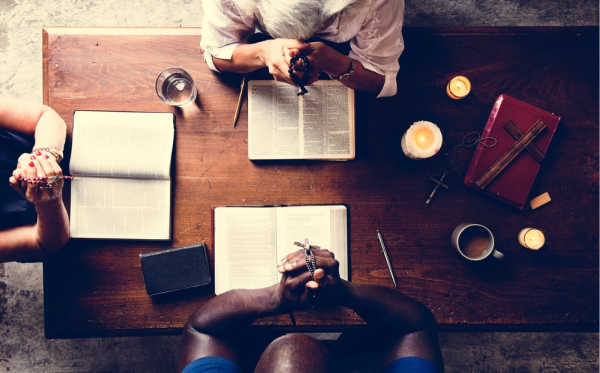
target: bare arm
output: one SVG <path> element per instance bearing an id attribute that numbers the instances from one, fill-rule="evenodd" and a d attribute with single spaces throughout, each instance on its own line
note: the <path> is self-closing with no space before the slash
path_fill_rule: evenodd
<path id="1" fill-rule="evenodd" d="M 437 367 L 441 368 L 443 364 L 437 337 L 437 324 L 433 315 L 427 307 L 411 298 L 404 295 L 396 289 L 379 286 L 354 284 L 343 282 L 347 295 L 343 300 L 344 305 L 356 311 L 367 323 L 370 327 L 382 331 L 386 334 L 394 337 L 388 354 L 385 358 L 387 363 L 406 356 L 418 356 L 433 362 Z"/>
<path id="2" fill-rule="evenodd" d="M 389 342 L 387 351 L 384 360 L 388 363 L 399 358 L 410 356 L 422 357 L 432 362 L 442 371 L 443 367 L 442 357 L 437 339 L 437 324 L 433 315 L 424 305 L 394 289 L 380 286 L 354 284 L 340 279 L 338 270 L 339 264 L 328 250 L 315 249 L 317 266 L 325 270 L 326 276 L 318 280 L 318 298 L 330 304 L 345 306 L 354 310 L 365 320 L 370 328 L 376 330 L 381 337 L 386 336 Z M 287 256 L 279 269 L 283 273 L 297 271 L 305 266 L 304 252 L 298 251 Z"/>
<path id="3" fill-rule="evenodd" d="M 66 134 L 66 125 L 62 118 L 52 109 L 48 106 L 28 103 L 8 97 L 0 97 L 0 125 L 10 130 L 30 135 L 35 134 L 35 147 L 51 147 L 62 151 L 64 147 Z"/>
<path id="4" fill-rule="evenodd" d="M 331 76 L 336 77 L 349 71 L 352 60 L 353 70 L 348 78 L 340 80 L 344 85 L 357 90 L 369 92 L 377 94 L 381 91 L 385 81 L 385 77 L 370 70 L 366 70 L 360 62 L 340 53 L 322 42 L 313 42 L 300 49 L 307 52 L 309 61 L 314 65 L 314 69 L 316 73 L 323 72 Z M 318 77 L 315 74 L 313 81 Z"/>
<path id="5" fill-rule="evenodd" d="M 36 225 L 16 228 L 0 231 L 0 261 L 25 260 L 35 260 L 42 259 L 45 253 L 54 251 L 65 245 L 69 238 L 69 221 L 62 198 L 62 180 L 58 181 L 52 190 L 42 190 L 38 187 L 24 182 L 22 178 L 59 176 L 63 174 L 52 153 L 41 152 L 36 155 L 25 153 L 20 156 L 16 169 L 8 181 L 13 188 L 34 204 L 38 215 L 38 219 Z M 0 98 L 0 124 L 7 129 L 31 135 L 35 134 L 35 147 L 51 148 L 63 151 L 66 133 L 66 127 L 65 123 L 56 112 L 47 106 L 29 104 L 9 98 Z"/>
<path id="6" fill-rule="evenodd" d="M 251 44 L 240 44 L 234 49 L 231 60 L 220 59 L 213 57 L 213 62 L 220 71 L 225 71 L 237 73 L 246 73 L 266 67 L 275 80 L 279 81 L 283 81 L 293 85 L 294 84 L 289 75 L 288 69 L 292 52 L 308 45 L 298 40 L 290 39 L 271 39 L 260 42 Z"/>
<path id="7" fill-rule="evenodd" d="M 247 289 L 233 290 L 212 298 L 191 315 L 184 329 L 182 352 L 180 360 L 180 370 L 192 361 L 205 356 L 221 356 L 236 361 L 236 355 L 227 337 L 238 338 L 240 329 L 245 327 L 257 318 L 289 311 L 307 305 L 310 300 L 309 295 L 309 288 L 317 283 L 310 281 L 310 274 L 306 272 L 292 276 L 284 273 L 279 284 L 264 288 L 251 290 Z M 320 276 L 324 275 L 324 270 L 319 270 Z"/>
<path id="8" fill-rule="evenodd" d="M 218 296 L 212 298 L 195 312 L 191 316 L 188 323 L 195 330 L 208 334 L 220 336 L 229 334 L 231 331 L 247 325 L 257 318 L 276 313 L 280 305 L 280 298 L 278 292 L 279 285 L 274 285 L 269 287 L 260 289 L 242 289 L 232 290 Z"/>
<path id="9" fill-rule="evenodd" d="M 234 332 L 247 325 L 257 318 L 275 313 L 279 306 L 277 291 L 278 284 L 267 288 L 252 290 L 243 289 L 233 290 L 212 298 L 191 315 L 184 328 L 182 350 L 179 363 L 180 372 L 188 363 L 205 356 L 219 356 L 238 362 L 237 355 L 226 337 L 239 334 Z"/>
<path id="10" fill-rule="evenodd" d="M 227 72 L 231 72 L 241 74 L 248 73 L 257 70 L 266 66 L 263 58 L 262 57 L 266 48 L 268 47 L 269 41 L 265 41 L 253 44 L 240 44 L 235 48 L 230 60 L 213 57 L 213 63 L 220 71 Z"/>
<path id="11" fill-rule="evenodd" d="M 61 248 L 67 243 L 69 238 L 68 221 L 67 213 L 62 201 L 51 201 L 47 203 L 40 203 L 36 205 L 36 210 L 38 214 L 38 222 L 34 225 L 30 226 L 16 227 L 8 230 L 0 231 L 0 262 L 15 261 L 27 261 L 40 260 L 44 258 L 44 253 L 50 253 Z"/>
<path id="12" fill-rule="evenodd" d="M 338 76 L 348 71 L 352 60 L 353 66 L 353 72 L 348 78 L 340 81 L 345 85 L 351 88 L 376 94 L 382 89 L 385 80 L 384 76 L 365 69 L 361 63 L 342 54 L 321 42 L 315 42 L 308 44 L 297 40 L 287 39 L 275 39 L 251 44 L 241 44 L 234 50 L 231 60 L 213 58 L 213 62 L 219 70 L 237 73 L 247 73 L 261 68 L 266 67 L 276 80 L 294 84 L 288 73 L 290 57 L 302 50 L 309 52 L 308 58 L 314 65 L 314 74 L 310 84 L 318 78 L 318 72 L 323 72 L 333 76 Z"/>

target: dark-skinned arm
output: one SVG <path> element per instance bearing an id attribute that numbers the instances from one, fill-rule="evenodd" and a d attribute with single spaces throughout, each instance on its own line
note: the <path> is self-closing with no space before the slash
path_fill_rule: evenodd
<path id="1" fill-rule="evenodd" d="M 276 313 L 280 307 L 280 296 L 278 292 L 278 284 L 260 289 L 240 289 L 232 290 L 212 298 L 191 315 L 187 324 L 196 331 L 217 336 L 227 335 L 232 331 L 248 325 L 255 319 Z"/>
<path id="2" fill-rule="evenodd" d="M 191 315 L 183 330 L 183 337 L 182 352 L 180 357 L 179 366 L 180 371 L 188 364 L 197 359 L 208 356 L 217 356 L 226 358 L 238 363 L 237 355 L 226 337 L 236 336 L 239 329 L 248 325 L 257 318 L 273 314 L 279 309 L 280 305 L 278 290 L 278 284 L 270 287 L 259 289 L 240 289 L 232 290 L 212 298 Z"/>
<path id="3" fill-rule="evenodd" d="M 342 305 L 352 309 L 360 315 L 370 328 L 382 331 L 391 337 L 390 351 L 384 359 L 387 364 L 399 358 L 409 356 L 419 356 L 432 362 L 442 371 L 443 361 L 437 337 L 437 323 L 434 316 L 426 306 L 403 294 L 399 290 L 380 286 L 355 284 L 344 282 L 346 296 L 342 300 Z"/>
<path id="4" fill-rule="evenodd" d="M 318 268 L 324 269 L 326 275 L 318 280 L 318 298 L 329 304 L 345 306 L 352 309 L 358 313 L 368 325 L 370 329 L 377 331 L 381 337 L 385 336 L 389 339 L 388 351 L 384 357 L 384 362 L 389 363 L 400 358 L 410 356 L 422 357 L 430 361 L 441 371 L 443 367 L 443 362 L 437 338 L 437 323 L 431 311 L 421 303 L 403 294 L 399 290 L 380 286 L 355 284 L 339 278 L 339 263 L 328 250 L 314 249 Z M 287 256 L 279 268 L 280 272 L 296 271 L 305 266 L 304 252 L 298 251 Z"/>
<path id="5" fill-rule="evenodd" d="M 212 298 L 191 315 L 184 328 L 182 352 L 180 360 L 180 370 L 194 360 L 207 356 L 216 356 L 225 357 L 237 363 L 237 356 L 228 338 L 236 338 L 239 334 L 240 329 L 244 328 L 258 318 L 281 313 L 306 306 L 309 301 L 309 288 L 318 285 L 311 278 L 309 273 L 304 272 L 293 274 L 283 274 L 279 284 L 260 289 L 240 289 L 232 290 Z M 324 276 L 325 272 L 321 269 L 315 276 L 320 277 Z"/>

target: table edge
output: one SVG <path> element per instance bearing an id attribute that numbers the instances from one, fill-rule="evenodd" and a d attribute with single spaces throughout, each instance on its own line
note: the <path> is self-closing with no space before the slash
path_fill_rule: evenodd
<path id="1" fill-rule="evenodd" d="M 508 333 L 529 332 L 537 333 L 546 332 L 599 333 L 599 324 L 584 324 L 536 324 L 532 325 L 518 324 L 440 324 L 438 327 L 438 332 L 452 333 L 465 332 L 504 332 Z M 77 331 L 71 330 L 65 334 L 59 330 L 50 330 L 45 327 L 45 339 L 61 339 L 82 338 L 115 337 L 152 336 L 156 336 L 181 335 L 183 328 L 143 329 L 133 329 L 111 330 L 101 329 L 95 330 Z M 308 325 L 296 326 L 266 325 L 249 325 L 248 329 L 264 332 L 318 332 L 322 333 L 331 332 L 345 332 L 363 329 L 368 326 L 365 325 L 337 326 L 333 325 L 325 326 L 314 326 Z"/>

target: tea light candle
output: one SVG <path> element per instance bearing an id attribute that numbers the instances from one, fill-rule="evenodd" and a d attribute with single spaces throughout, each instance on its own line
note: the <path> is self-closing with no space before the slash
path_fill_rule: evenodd
<path id="1" fill-rule="evenodd" d="M 440 129 L 434 123 L 427 121 L 419 121 L 412 124 L 402 137 L 401 146 L 404 153 L 407 157 L 414 159 L 422 159 L 431 157 L 439 151 L 442 145 L 443 139 Z"/>
<path id="2" fill-rule="evenodd" d="M 471 82 L 467 77 L 463 76 L 454 76 L 448 83 L 446 89 L 448 96 L 453 99 L 458 100 L 462 99 L 470 93 L 471 89 Z"/>
<path id="3" fill-rule="evenodd" d="M 534 250 L 538 250 L 544 246 L 546 242 L 546 238 L 544 234 L 541 230 L 534 228 L 528 227 L 521 230 L 518 235 L 518 240 L 520 244 L 524 247 L 528 249 Z"/>

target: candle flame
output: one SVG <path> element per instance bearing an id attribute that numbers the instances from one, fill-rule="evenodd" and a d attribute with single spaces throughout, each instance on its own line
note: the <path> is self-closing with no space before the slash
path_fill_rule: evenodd
<path id="1" fill-rule="evenodd" d="M 415 134 L 415 142 L 418 147 L 422 149 L 426 149 L 430 147 L 432 144 L 434 139 L 434 135 L 432 131 L 428 128 L 420 128 Z"/>

